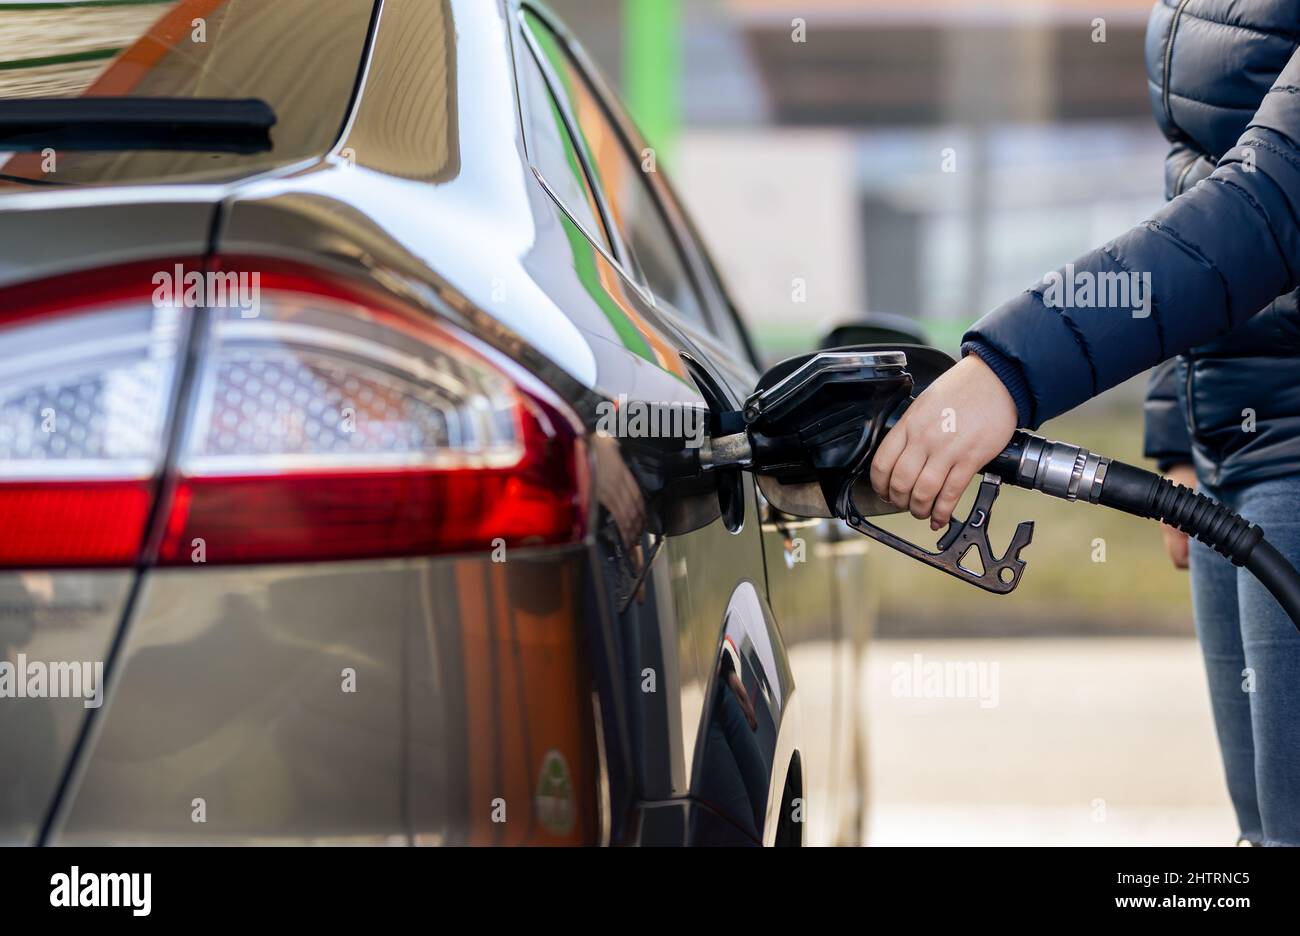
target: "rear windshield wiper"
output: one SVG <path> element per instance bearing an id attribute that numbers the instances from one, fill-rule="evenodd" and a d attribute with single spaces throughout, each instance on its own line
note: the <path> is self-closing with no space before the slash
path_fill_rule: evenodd
<path id="1" fill-rule="evenodd" d="M 107 97 L 78 97 L 74 98 L 32 98 L 0 100 L 0 151 L 40 151 L 46 149 L 84 151 L 164 150 L 249 154 L 271 150 L 270 128 L 277 122 L 273 109 L 262 99 Z"/>

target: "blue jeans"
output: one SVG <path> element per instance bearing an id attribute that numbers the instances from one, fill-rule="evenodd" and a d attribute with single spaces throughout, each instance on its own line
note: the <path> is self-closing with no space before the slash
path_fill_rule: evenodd
<path id="1" fill-rule="evenodd" d="M 1258 844 L 1300 846 L 1300 634 L 1268 592 L 1249 574 L 1201 543 L 1191 542 L 1190 569 L 1196 626 L 1206 665 L 1213 713 L 1230 795 L 1242 836 Z M 1300 478 L 1283 478 L 1222 491 L 1203 484 L 1201 488 L 1264 529 L 1269 542 L 1300 568 Z"/>

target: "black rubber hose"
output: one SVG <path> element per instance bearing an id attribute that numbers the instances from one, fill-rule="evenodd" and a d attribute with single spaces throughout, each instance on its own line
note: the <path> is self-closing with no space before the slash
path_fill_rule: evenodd
<path id="1" fill-rule="evenodd" d="M 1269 591 L 1287 613 L 1295 627 L 1300 631 L 1300 575 L 1284 556 L 1265 540 L 1263 531 L 1217 501 L 1153 473 L 1121 462 L 1111 461 L 1102 484 L 1098 503 L 1139 516 L 1158 520 L 1171 525 L 1216 550 L 1235 564 L 1247 568 Z"/>
<path id="2" fill-rule="evenodd" d="M 1300 631 L 1300 577 L 1293 566 L 1278 550 L 1265 540 L 1260 540 L 1244 565 L 1274 597 L 1290 617 L 1293 623 Z"/>
<path id="3" fill-rule="evenodd" d="M 1112 460 L 1107 469 L 1098 500 L 1101 504 L 1139 516 L 1158 520 L 1175 527 L 1218 551 L 1237 565 L 1245 565 L 1255 547 L 1263 537 L 1263 531 L 1218 502 L 1149 471 Z"/>

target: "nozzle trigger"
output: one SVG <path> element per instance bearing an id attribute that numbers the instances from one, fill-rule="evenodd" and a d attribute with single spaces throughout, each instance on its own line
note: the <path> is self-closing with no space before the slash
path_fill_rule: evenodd
<path id="1" fill-rule="evenodd" d="M 974 504 L 966 520 L 951 519 L 947 530 L 938 542 L 934 552 L 926 550 L 873 524 L 858 512 L 852 501 L 851 483 L 840 499 L 843 517 L 850 527 L 910 557 L 991 592 L 1002 594 L 1011 593 L 1017 586 L 1026 564 L 1019 554 L 1032 541 L 1033 523 L 1029 521 L 1019 523 L 1008 547 L 1000 558 L 994 554 L 988 539 L 993 504 L 1000 490 L 1000 478 L 986 474 L 981 482 Z M 962 565 L 962 561 L 972 549 L 978 552 L 981 569 L 976 571 Z"/>

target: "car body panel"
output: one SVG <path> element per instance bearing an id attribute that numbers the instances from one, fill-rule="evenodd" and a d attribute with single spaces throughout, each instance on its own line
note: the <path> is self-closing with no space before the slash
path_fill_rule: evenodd
<path id="1" fill-rule="evenodd" d="M 513 776 L 550 751 L 561 753 L 578 783 L 591 788 L 595 764 L 584 763 L 579 738 L 567 736 L 562 722 L 527 716 L 558 680 L 578 685 L 579 673 L 565 674 L 558 662 L 544 673 L 515 666 L 522 650 L 553 645 L 556 661 L 574 657 L 576 611 L 590 582 L 584 549 L 515 553 L 509 571 L 487 558 L 455 558 L 228 569 L 170 570 L 149 573 L 118 662 L 104 719 L 99 719 L 74 797 L 56 822 L 56 842 L 88 844 L 123 842 L 312 844 L 507 843 L 500 835 L 520 826 L 534 829 L 541 844 L 590 838 L 592 828 L 556 833 L 537 820 L 533 800 Z M 499 826 L 487 821 L 491 800 L 502 796 L 523 821 Z"/>
<path id="2" fill-rule="evenodd" d="M 0 844 L 27 844 L 36 840 L 53 805 L 67 765 L 87 718 L 103 700 L 102 667 L 130 596 L 134 575 L 127 571 L 34 571 L 0 573 L 0 659 L 14 663 L 16 669 L 26 669 L 25 664 L 91 664 L 90 676 L 99 695 L 87 699 L 5 698 L 0 709 L 0 804 Z M 97 677 L 93 664 L 102 664 Z"/>
<path id="3" fill-rule="evenodd" d="M 144 260 L 202 256 L 208 249 L 216 207 L 226 190 L 220 186 L 166 187 L 131 186 L 112 190 L 82 189 L 35 193 L 28 191 L 0 196 L 0 286 L 70 273 L 78 270 Z"/>
<path id="4" fill-rule="evenodd" d="M 841 612 L 835 592 L 833 564 L 817 554 L 830 535 L 830 521 L 795 521 L 765 505 L 762 527 L 766 569 L 773 614 L 782 624 L 784 638 L 789 642 L 792 668 L 802 677 L 799 682 L 803 710 L 820 721 L 816 729 L 802 732 L 801 759 L 806 778 L 804 820 L 810 841 L 837 841 L 835 806 L 839 779 L 838 760 L 842 753 L 834 742 L 843 716 L 838 696 L 837 665 L 841 652 L 838 616 Z"/>

